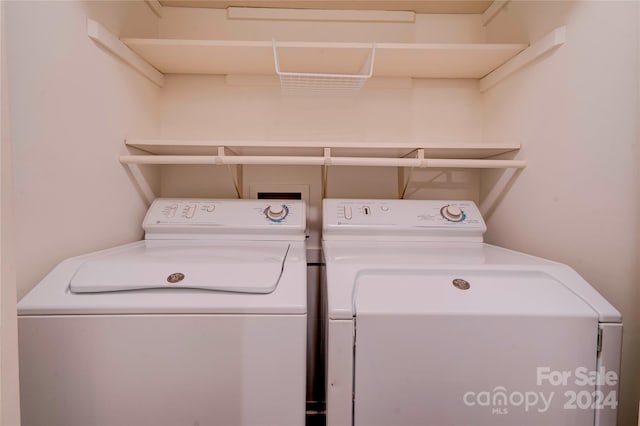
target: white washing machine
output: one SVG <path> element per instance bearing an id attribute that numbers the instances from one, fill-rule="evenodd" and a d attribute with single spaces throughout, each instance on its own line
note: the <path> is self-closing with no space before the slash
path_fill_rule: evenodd
<path id="1" fill-rule="evenodd" d="M 615 425 L 621 342 L 622 321 L 620 313 L 568 266 L 483 243 L 485 224 L 476 206 L 468 201 L 360 200 L 328 199 L 323 204 L 323 232 L 327 287 L 327 426 L 399 426 L 482 426 L 515 425 L 522 426 Z"/>
<path id="2" fill-rule="evenodd" d="M 18 309 L 22 425 L 54 426 L 124 425 L 155 426 L 303 425 L 305 420 L 306 310 L 305 205 L 299 201 L 171 199 L 156 199 L 144 219 L 145 240 L 64 261 L 19 302 Z"/>

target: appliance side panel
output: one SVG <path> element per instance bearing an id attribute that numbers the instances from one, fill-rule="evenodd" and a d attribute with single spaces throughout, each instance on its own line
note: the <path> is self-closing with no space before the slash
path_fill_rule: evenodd
<path id="1" fill-rule="evenodd" d="M 217 315 L 186 315 L 182 316 L 148 315 L 128 315 L 124 316 L 77 316 L 19 317 L 20 369 L 23 426 L 48 425 L 80 426 L 129 424 L 154 426 L 195 424 L 224 426 L 233 424 L 254 425 L 302 425 L 305 417 L 305 365 L 306 315 L 269 316 Z"/>
<path id="2" fill-rule="evenodd" d="M 327 360 L 327 391 L 326 426 L 340 426 L 351 425 L 353 420 L 353 364 L 354 324 L 352 320 L 328 320 Z"/>
<path id="3" fill-rule="evenodd" d="M 595 426 L 616 426 L 618 410 L 617 412 L 620 371 L 621 354 L 622 332 L 623 324 L 601 323 L 599 327 L 601 331 L 601 349 L 598 358 L 597 364 L 598 378 L 599 380 L 596 391 L 596 396 L 601 402 L 600 406 L 596 411 Z"/>

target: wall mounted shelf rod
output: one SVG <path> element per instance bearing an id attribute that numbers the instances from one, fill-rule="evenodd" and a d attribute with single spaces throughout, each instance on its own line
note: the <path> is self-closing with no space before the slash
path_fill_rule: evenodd
<path id="1" fill-rule="evenodd" d="M 361 166 L 384 167 L 449 168 L 476 168 L 480 169 L 491 168 L 526 168 L 526 162 L 521 160 L 473 159 L 413 158 L 348 157 L 315 156 L 264 156 L 190 155 L 121 155 L 120 162 L 126 164 L 189 165 L 303 165 L 330 166 Z"/>

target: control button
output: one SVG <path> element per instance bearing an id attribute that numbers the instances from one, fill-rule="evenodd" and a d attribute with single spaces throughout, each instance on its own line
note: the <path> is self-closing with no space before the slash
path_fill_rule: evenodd
<path id="1" fill-rule="evenodd" d="M 264 209 L 263 213 L 265 214 L 266 218 L 273 222 L 280 222 L 288 216 L 289 212 L 289 208 L 285 204 L 277 206 L 273 206 L 269 205 L 268 207 Z"/>
<path id="2" fill-rule="evenodd" d="M 448 205 L 441 208 L 440 212 L 443 218 L 449 221 L 454 222 L 460 222 L 464 220 L 466 216 L 462 210 L 456 206 Z"/>
<path id="3" fill-rule="evenodd" d="M 194 204 L 188 205 L 183 209 L 183 217 L 187 219 L 192 219 L 196 213 L 197 205 L 195 202 Z"/>
<path id="4" fill-rule="evenodd" d="M 380 208 L 381 210 L 385 212 L 389 211 L 389 206 L 385 205 L 381 205 Z"/>
<path id="5" fill-rule="evenodd" d="M 371 209 L 367 206 L 363 206 L 363 211 L 365 215 L 370 215 L 371 213 Z"/>
<path id="6" fill-rule="evenodd" d="M 178 205 L 176 204 L 171 204 L 173 205 L 165 206 L 162 212 L 163 215 L 169 218 L 174 218 L 178 209 Z"/>
<path id="7" fill-rule="evenodd" d="M 352 208 L 348 206 L 344 206 L 344 215 L 345 219 L 349 220 L 352 219 Z"/>

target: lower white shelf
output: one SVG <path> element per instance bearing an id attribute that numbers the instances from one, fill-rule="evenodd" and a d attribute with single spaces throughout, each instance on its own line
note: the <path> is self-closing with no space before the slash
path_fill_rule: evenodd
<path id="1" fill-rule="evenodd" d="M 425 168 L 427 167 L 438 168 L 526 168 L 526 162 L 521 160 L 457 159 L 402 158 L 356 157 L 330 157 L 282 156 L 191 156 L 167 155 L 163 156 L 151 155 L 124 155 L 119 158 L 122 163 L 128 164 L 185 165 L 305 165 L 328 166 L 411 167 Z"/>
<path id="2" fill-rule="evenodd" d="M 392 167 L 484 169 L 489 168 L 515 168 L 520 169 L 526 167 L 526 162 L 522 160 L 491 158 L 498 155 L 519 150 L 519 145 L 489 144 L 452 144 L 378 143 L 310 142 L 278 142 L 252 141 L 248 142 L 228 141 L 223 143 L 219 141 L 127 140 L 127 146 L 141 150 L 145 154 L 130 154 L 121 156 L 120 161 L 125 164 L 190 165 L 286 165 Z"/>

